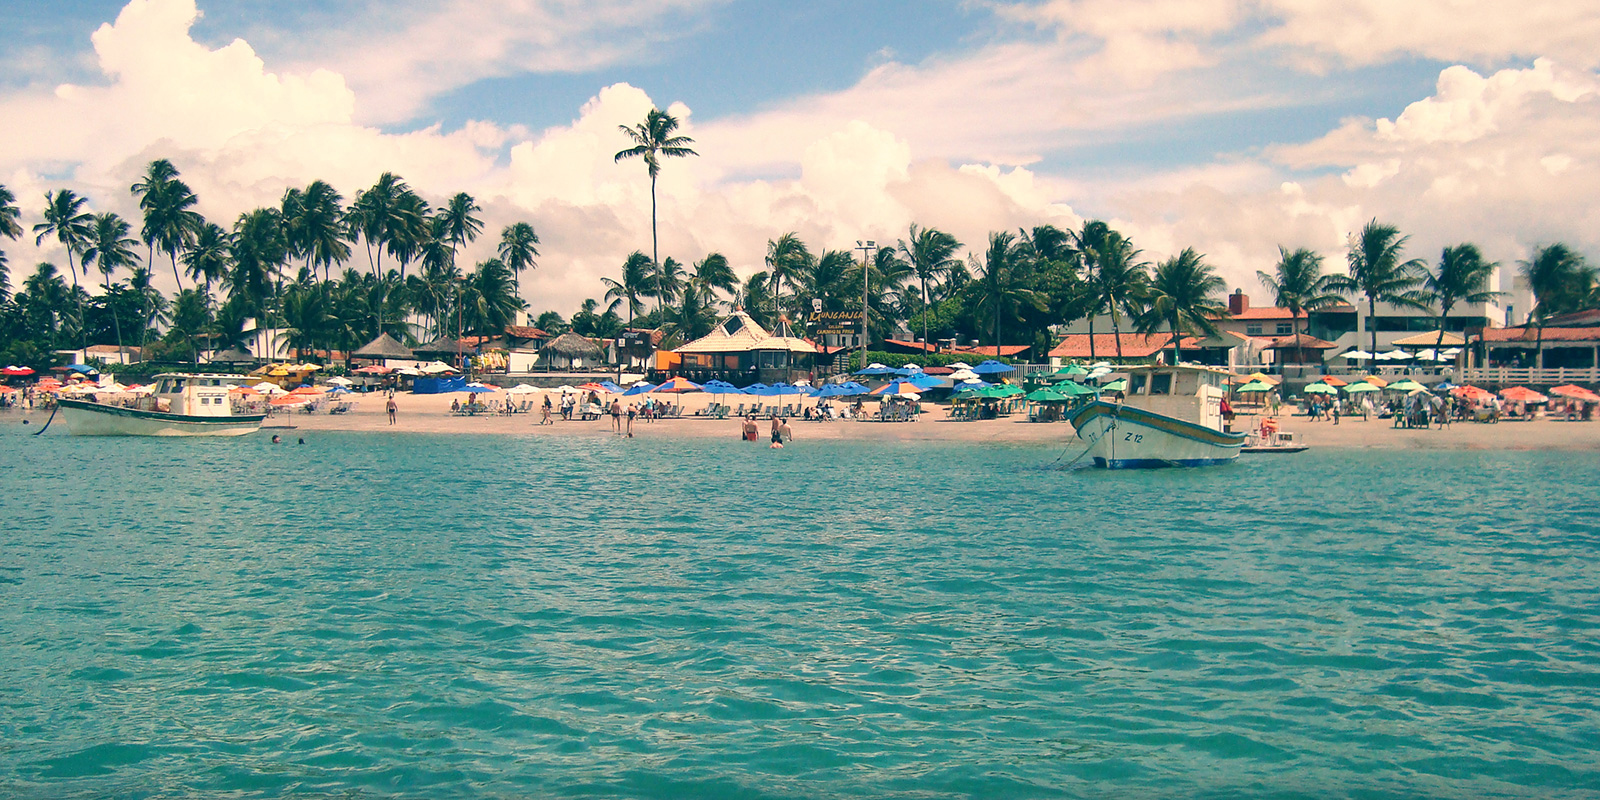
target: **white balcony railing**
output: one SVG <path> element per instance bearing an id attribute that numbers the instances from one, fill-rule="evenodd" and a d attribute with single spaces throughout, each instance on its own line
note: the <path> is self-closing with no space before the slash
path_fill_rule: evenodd
<path id="1" fill-rule="evenodd" d="M 1462 382 L 1473 385 L 1488 386 L 1529 385 L 1534 386 L 1554 386 L 1567 384 L 1590 385 L 1600 384 L 1600 368 L 1531 368 L 1478 367 L 1462 370 Z"/>

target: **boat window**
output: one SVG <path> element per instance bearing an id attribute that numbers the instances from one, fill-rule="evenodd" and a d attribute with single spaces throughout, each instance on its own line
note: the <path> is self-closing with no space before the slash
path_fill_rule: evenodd
<path id="1" fill-rule="evenodd" d="M 1172 373 L 1156 373 L 1151 376 L 1151 384 L 1150 395 L 1163 395 L 1170 394 L 1172 389 Z"/>
<path id="2" fill-rule="evenodd" d="M 158 393 L 168 393 L 170 390 L 170 382 L 163 378 L 159 383 L 157 390 Z"/>
<path id="3" fill-rule="evenodd" d="M 1129 376 L 1128 381 L 1128 393 L 1132 395 L 1144 394 L 1147 376 L 1143 373 L 1134 373 Z"/>
<path id="4" fill-rule="evenodd" d="M 1198 385 L 1198 373 L 1188 372 L 1175 375 L 1173 393 L 1182 396 L 1193 395 L 1197 393 Z"/>

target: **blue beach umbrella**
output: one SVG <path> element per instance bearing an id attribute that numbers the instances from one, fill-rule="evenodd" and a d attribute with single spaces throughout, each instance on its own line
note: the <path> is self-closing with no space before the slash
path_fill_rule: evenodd
<path id="1" fill-rule="evenodd" d="M 897 371 L 882 364 L 874 363 L 867 367 L 856 372 L 854 374 L 860 376 L 877 376 L 894 375 Z"/>
<path id="2" fill-rule="evenodd" d="M 784 382 L 780 382 L 769 386 L 763 394 L 769 396 L 803 395 L 808 393 L 807 389 Z"/>
<path id="3" fill-rule="evenodd" d="M 1012 366 L 990 359 L 982 362 L 978 365 L 972 368 L 973 372 L 980 375 L 989 374 L 1003 374 L 1015 371 Z"/>
<path id="4" fill-rule="evenodd" d="M 608 380 L 600 382 L 599 385 L 603 387 L 607 393 L 621 393 L 623 390 L 621 386 L 611 381 Z"/>
<path id="5" fill-rule="evenodd" d="M 905 380 L 921 389 L 927 389 L 944 386 L 944 382 L 940 379 L 934 376 L 925 374 L 920 371 Z"/>
<path id="6" fill-rule="evenodd" d="M 657 386 L 646 382 L 639 382 L 628 389 L 622 394 L 625 396 L 633 396 L 647 393 L 653 391 Z"/>
<path id="7" fill-rule="evenodd" d="M 758 382 L 746 387 L 742 390 L 743 394 L 754 396 L 768 396 L 766 393 L 769 388 L 766 384 Z"/>
<path id="8" fill-rule="evenodd" d="M 463 387 L 460 391 L 472 394 L 492 393 L 498 391 L 497 389 L 480 383 L 469 383 Z"/>
<path id="9" fill-rule="evenodd" d="M 744 394 L 744 391 L 733 385 L 720 379 L 713 379 L 701 385 L 703 389 L 707 393 L 719 395 Z"/>

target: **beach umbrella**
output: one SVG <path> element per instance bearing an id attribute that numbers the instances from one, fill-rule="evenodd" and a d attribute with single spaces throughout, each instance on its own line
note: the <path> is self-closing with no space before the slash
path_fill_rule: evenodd
<path id="1" fill-rule="evenodd" d="M 394 370 L 386 366 L 376 365 L 371 365 L 354 370 L 354 373 L 366 375 L 376 375 L 387 374 Z"/>
<path id="2" fill-rule="evenodd" d="M 1447 380 L 1441 382 L 1433 387 L 1435 391 L 1446 391 L 1453 390 L 1459 386 Z"/>
<path id="3" fill-rule="evenodd" d="M 1011 366 L 992 359 L 989 359 L 972 368 L 973 372 L 980 375 L 995 374 L 1005 374 L 1015 371 L 1015 368 Z"/>
<path id="4" fill-rule="evenodd" d="M 1360 360 L 1371 359 L 1374 357 L 1372 353 L 1359 349 L 1355 349 L 1344 353 L 1338 356 L 1342 358 Z"/>
<path id="5" fill-rule="evenodd" d="M 969 368 L 964 368 L 953 372 L 950 376 L 951 379 L 958 382 L 978 379 L 978 375 Z"/>
<path id="6" fill-rule="evenodd" d="M 856 388 L 848 384 L 830 384 L 823 387 L 817 391 L 816 396 L 820 398 L 850 396 L 863 393 Z"/>
<path id="7" fill-rule="evenodd" d="M 893 381 L 877 389 L 870 392 L 871 395 L 879 396 L 888 395 L 897 395 L 909 393 L 915 394 L 919 394 L 922 390 L 914 384 L 904 381 Z"/>
<path id="8" fill-rule="evenodd" d="M 1269 383 L 1254 380 L 1237 387 L 1236 392 L 1241 393 L 1260 393 L 1269 392 L 1277 388 Z"/>
<path id="9" fill-rule="evenodd" d="M 742 390 L 744 394 L 754 396 L 765 396 L 766 391 L 771 387 L 763 383 L 757 382 L 746 387 Z"/>
<path id="10" fill-rule="evenodd" d="M 1127 387 L 1127 383 L 1126 379 L 1120 379 L 1111 382 L 1101 387 L 1101 390 L 1105 392 L 1113 392 L 1126 391 Z"/>
<path id="11" fill-rule="evenodd" d="M 879 376 L 892 375 L 896 373 L 896 369 L 887 367 L 880 363 L 872 363 L 865 368 L 857 371 L 854 375 L 865 376 Z"/>
<path id="12" fill-rule="evenodd" d="M 1365 381 L 1349 384 L 1345 390 L 1348 394 L 1357 394 L 1376 391 L 1380 391 L 1379 387 Z"/>
<path id="13" fill-rule="evenodd" d="M 0 373 L 10 377 L 23 377 L 35 374 L 35 370 L 31 368 L 23 366 L 10 365 L 1 370 Z"/>
<path id="14" fill-rule="evenodd" d="M 923 374 L 919 372 L 906 380 L 924 390 L 943 386 L 944 382 L 939 378 L 929 375 Z"/>
<path id="15" fill-rule="evenodd" d="M 702 384 L 702 390 L 708 393 L 719 395 L 739 394 L 743 394 L 743 391 L 731 384 L 720 379 L 713 379 Z"/>
<path id="16" fill-rule="evenodd" d="M 656 387 L 653 391 L 661 393 L 681 393 L 702 391 L 702 387 L 685 378 L 678 376 L 670 379 Z"/>
<path id="17" fill-rule="evenodd" d="M 1375 357 L 1381 360 L 1405 360 L 1411 357 L 1405 350 L 1396 349 L 1382 353 Z"/>
<path id="18" fill-rule="evenodd" d="M 1319 377 L 1319 382 L 1335 387 L 1343 387 L 1347 385 L 1347 382 L 1335 376 L 1329 375 Z"/>
<path id="19" fill-rule="evenodd" d="M 1092 379 L 1097 379 L 1109 374 L 1113 371 L 1110 367 L 1095 367 L 1088 374 L 1087 378 Z"/>
<path id="20" fill-rule="evenodd" d="M 343 386 L 337 386 L 328 392 L 329 396 L 338 395 L 343 395 L 352 394 L 351 390 Z"/>
<path id="21" fill-rule="evenodd" d="M 338 386 L 349 387 L 355 382 L 343 377 L 335 377 L 327 380 L 327 383 Z"/>
<path id="22" fill-rule="evenodd" d="M 1337 394 L 1338 390 L 1334 387 L 1323 383 L 1312 383 L 1303 388 L 1303 393 L 1308 394 L 1326 394 L 1330 395 Z"/>
<path id="23" fill-rule="evenodd" d="M 1451 394 L 1471 401 L 1478 402 L 1488 401 L 1494 397 L 1494 395 L 1481 387 L 1466 385 L 1458 385 L 1450 390 Z"/>
<path id="24" fill-rule="evenodd" d="M 1358 379 L 1381 389 L 1388 385 L 1388 381 L 1376 376 L 1368 375 Z"/>
<path id="25" fill-rule="evenodd" d="M 1094 388 L 1069 380 L 1057 384 L 1054 388 L 1056 392 L 1072 397 L 1077 396 L 1094 395 L 1098 394 L 1098 390 Z"/>
<path id="26" fill-rule="evenodd" d="M 946 365 L 950 368 L 956 370 L 971 369 L 971 366 L 963 362 L 956 362 Z"/>
<path id="27" fill-rule="evenodd" d="M 1548 397 L 1529 388 L 1518 386 L 1514 386 L 1500 391 L 1500 397 L 1513 402 L 1528 403 L 1543 403 L 1548 401 Z"/>
<path id="28" fill-rule="evenodd" d="M 272 406 L 282 408 L 291 408 L 305 405 L 310 402 L 310 398 L 305 396 L 285 395 L 286 396 L 274 397 L 269 401 Z"/>
<path id="29" fill-rule="evenodd" d="M 532 394 L 541 392 L 543 390 L 525 383 L 521 383 L 505 390 L 507 394 L 521 395 L 524 394 Z"/>
<path id="30" fill-rule="evenodd" d="M 287 392 L 279 386 L 275 384 L 267 382 L 261 382 L 252 387 L 255 391 L 271 396 L 275 396 L 287 394 Z"/>
<path id="31" fill-rule="evenodd" d="M 1026 395 L 1026 399 L 1033 402 L 1066 402 L 1071 398 L 1053 389 L 1044 388 L 1036 390 Z"/>
<path id="32" fill-rule="evenodd" d="M 1400 391 L 1409 393 L 1419 389 L 1427 388 L 1410 379 L 1405 379 L 1389 384 L 1385 389 L 1393 391 Z"/>
<path id="33" fill-rule="evenodd" d="M 914 364 L 906 364 L 894 371 L 895 374 L 901 376 L 910 376 L 921 372 L 922 368 L 918 365 Z"/>
<path id="34" fill-rule="evenodd" d="M 805 395 L 809 392 L 804 388 L 784 382 L 778 382 L 767 387 L 763 392 L 763 396 Z"/>
<path id="35" fill-rule="evenodd" d="M 599 384 L 603 390 L 609 393 L 619 393 L 623 391 L 622 387 L 614 382 L 607 380 L 599 382 Z"/>
<path id="36" fill-rule="evenodd" d="M 477 382 L 473 382 L 465 385 L 460 391 L 465 393 L 474 394 L 492 393 L 498 391 L 498 389 Z"/>
<path id="37" fill-rule="evenodd" d="M 1050 377 L 1059 377 L 1068 378 L 1083 377 L 1089 375 L 1089 370 L 1077 364 L 1069 364 L 1055 371 Z"/>
<path id="38" fill-rule="evenodd" d="M 599 392 L 606 391 L 606 387 L 599 383 L 591 381 L 580 385 L 576 388 L 582 392 Z"/>
<path id="39" fill-rule="evenodd" d="M 655 390 L 656 385 L 641 381 L 634 384 L 629 388 L 623 392 L 623 396 L 634 396 L 644 394 Z"/>
<path id="40" fill-rule="evenodd" d="M 1600 395 L 1578 386 L 1569 384 L 1552 388 L 1549 393 L 1588 403 L 1600 403 Z"/>

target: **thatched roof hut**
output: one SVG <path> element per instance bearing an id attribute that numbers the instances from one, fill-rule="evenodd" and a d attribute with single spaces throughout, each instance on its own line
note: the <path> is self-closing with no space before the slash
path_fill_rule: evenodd
<path id="1" fill-rule="evenodd" d="M 586 358 L 594 359 L 603 357 L 604 352 L 603 348 L 589 339 L 570 332 L 557 337 L 545 344 L 543 351 L 567 359 Z"/>
<path id="2" fill-rule="evenodd" d="M 433 341 L 413 349 L 410 357 L 420 359 L 449 357 L 456 360 L 463 355 L 477 353 L 477 348 L 462 341 L 447 337 L 441 337 Z"/>
<path id="3" fill-rule="evenodd" d="M 416 358 L 412 350 L 405 347 L 386 333 L 381 333 L 378 337 L 351 354 L 352 358 L 374 360 L 397 359 L 412 359 Z"/>

